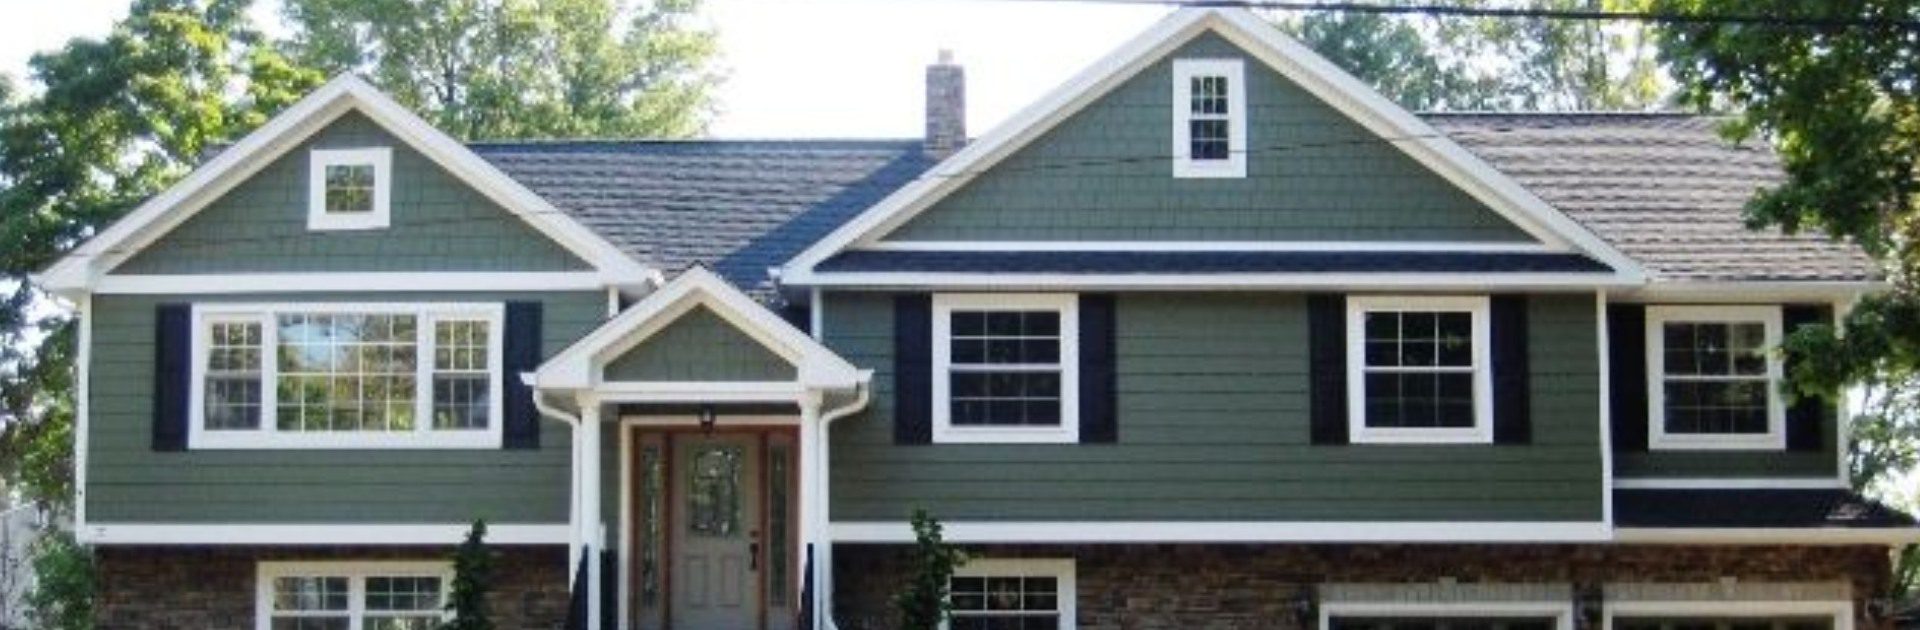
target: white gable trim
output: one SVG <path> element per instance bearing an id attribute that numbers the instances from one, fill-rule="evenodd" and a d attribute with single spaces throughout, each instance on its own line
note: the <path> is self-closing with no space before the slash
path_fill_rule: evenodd
<path id="1" fill-rule="evenodd" d="M 607 363 L 638 345 L 686 313 L 704 306 L 796 367 L 798 378 L 795 387 L 817 389 L 850 389 L 864 379 L 862 372 L 820 343 L 765 308 L 709 270 L 695 266 L 542 364 L 528 383 L 536 388 L 548 390 L 589 390 L 624 391 L 622 385 L 602 384 L 601 372 Z M 706 391 L 700 384 L 655 384 L 679 391 Z"/>
<path id="2" fill-rule="evenodd" d="M 55 292 L 89 291 L 114 268 L 349 111 L 359 111 L 458 178 L 593 266 L 607 286 L 635 285 L 660 279 L 659 272 L 630 258 L 613 245 L 514 180 L 453 139 L 357 77 L 345 73 L 311 93 L 165 191 L 153 197 L 33 278 L 42 288 Z"/>
<path id="3" fill-rule="evenodd" d="M 1407 139 L 1393 145 L 1505 217 L 1552 250 L 1585 253 L 1612 267 L 1626 284 L 1644 282 L 1644 269 L 1630 258 L 1425 123 L 1246 10 L 1235 8 L 1191 8 L 1179 10 L 985 135 L 801 252 L 779 271 L 784 283 L 806 286 L 818 282 L 815 266 L 840 251 L 874 245 L 884 236 L 1061 123 L 1174 50 L 1206 31 L 1216 32 L 1378 136 Z"/>

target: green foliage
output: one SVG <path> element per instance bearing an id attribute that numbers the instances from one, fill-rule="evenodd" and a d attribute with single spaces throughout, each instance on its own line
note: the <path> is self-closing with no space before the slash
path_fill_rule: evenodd
<path id="1" fill-rule="evenodd" d="M 716 78 L 706 67 L 717 52 L 713 33 L 689 25 L 698 8 L 698 0 L 653 0 L 636 8 L 617 0 L 288 0 L 284 13 L 296 32 L 290 50 L 305 63 L 331 72 L 358 71 L 369 74 L 380 87 L 451 134 L 468 139 L 547 137 L 684 137 L 703 131 Z"/>
<path id="2" fill-rule="evenodd" d="M 1558 20 L 1457 17 L 1436 18 L 1326 11 L 1307 13 L 1281 21 L 1281 27 L 1324 56 L 1404 106 L 1418 110 L 1627 110 L 1648 108 L 1663 102 L 1668 87 L 1645 29 L 1637 24 Z M 1485 4 L 1498 7 L 1596 10 L 1625 8 L 1626 0 L 1502 0 Z"/>
<path id="3" fill-rule="evenodd" d="M 35 581 L 26 596 L 28 617 L 35 627 L 44 630 L 91 630 L 93 623 L 94 564 L 90 552 L 75 541 L 69 533 L 50 533 L 34 543 L 32 564 Z"/>
<path id="4" fill-rule="evenodd" d="M 898 626 L 904 630 L 937 630 L 950 613 L 949 588 L 954 569 L 966 561 L 965 555 L 957 548 L 944 542 L 941 523 L 922 509 L 916 509 L 912 515 L 911 522 L 916 541 L 912 554 L 913 571 L 907 582 L 892 600 L 899 618 Z"/>
<path id="5" fill-rule="evenodd" d="M 475 520 L 464 541 L 456 550 L 453 560 L 454 576 L 446 609 L 452 616 L 451 620 L 441 626 L 442 630 L 491 630 L 495 627 L 485 598 L 492 588 L 494 566 L 492 554 L 484 542 L 487 530 L 484 520 Z"/>

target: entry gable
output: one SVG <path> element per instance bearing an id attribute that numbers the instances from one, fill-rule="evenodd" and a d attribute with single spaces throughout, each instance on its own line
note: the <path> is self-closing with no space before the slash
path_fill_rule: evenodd
<path id="1" fill-rule="evenodd" d="M 1398 251 L 1543 253 L 1591 259 L 1621 282 L 1636 282 L 1643 274 L 1632 260 L 1417 118 L 1243 8 L 1184 8 L 800 254 L 779 271 L 783 282 L 794 285 L 820 284 L 836 272 L 820 264 L 854 250 L 983 251 Z M 1179 146 L 1174 101 L 1194 98 L 1175 75 L 1216 72 L 1241 85 L 1243 119 L 1227 122 L 1237 168 L 1181 171 Z M 1201 63 L 1181 70 L 1179 61 Z"/>
<path id="2" fill-rule="evenodd" d="M 531 377 L 531 385 L 542 390 L 588 390 L 605 383 L 791 383 L 807 389 L 847 390 L 866 379 L 866 374 L 705 268 L 695 266 L 543 364 Z"/>

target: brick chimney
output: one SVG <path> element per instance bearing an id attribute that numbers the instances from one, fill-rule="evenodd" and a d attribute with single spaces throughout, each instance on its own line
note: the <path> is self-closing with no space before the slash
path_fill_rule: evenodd
<path id="1" fill-rule="evenodd" d="M 965 127 L 965 83 L 964 68 L 953 61 L 952 51 L 943 49 L 939 53 L 937 62 L 926 67 L 925 152 L 934 159 L 943 159 L 960 149 L 968 140 Z"/>

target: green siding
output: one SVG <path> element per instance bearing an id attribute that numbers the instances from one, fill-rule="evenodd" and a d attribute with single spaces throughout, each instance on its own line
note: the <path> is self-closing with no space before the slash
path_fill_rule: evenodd
<path id="1" fill-rule="evenodd" d="M 1221 38 L 1208 34 L 1190 43 L 1122 85 L 886 237 L 890 240 L 997 240 L 1020 241 L 1071 240 L 1474 241 L 1522 242 L 1531 238 L 1502 217 L 1356 123 Z M 1170 173 L 1172 58 L 1244 58 L 1249 100 L 1247 177 L 1243 179 L 1176 179 Z"/>
<path id="2" fill-rule="evenodd" d="M 115 270 L 121 274 L 175 274 L 349 271 L 372 272 L 417 271 L 565 271 L 590 269 L 587 264 L 386 131 L 366 116 L 352 111 L 272 163 Z M 307 230 L 309 154 L 313 148 L 362 148 L 392 147 L 391 227 L 379 230 L 311 231 Z"/>
<path id="3" fill-rule="evenodd" d="M 604 379 L 610 381 L 721 381 L 754 382 L 791 381 L 798 377 L 793 365 L 738 329 L 707 307 L 701 306 L 683 315 L 625 354 L 611 361 L 604 370 Z"/>
<path id="4" fill-rule="evenodd" d="M 892 440 L 892 302 L 884 293 L 833 293 L 826 308 L 828 344 L 857 364 L 878 368 L 872 409 L 834 424 L 831 498 L 835 520 L 901 520 L 919 505 L 944 518 L 974 520 L 1481 520 L 1592 521 L 1602 518 L 1602 471 L 1594 310 L 1591 296 L 1535 296 L 1530 305 L 1533 441 L 1530 445 L 1417 446 L 1309 445 L 1307 330 L 1305 297 L 1286 294 L 1123 294 L 1118 302 L 1119 443 L 1108 445 L 895 445 Z"/>
<path id="5" fill-rule="evenodd" d="M 287 450 L 154 452 L 151 448 L 155 306 L 163 302 L 381 301 L 385 302 L 538 300 L 544 303 L 543 351 L 550 357 L 603 321 L 606 301 L 600 292 L 563 293 L 312 294 L 227 296 L 95 296 L 87 462 L 87 511 L 90 522 L 189 523 L 210 522 L 301 523 L 450 523 L 482 518 L 498 523 L 556 523 L 567 521 L 570 431 L 557 421 L 543 423 L 539 450 Z"/>

